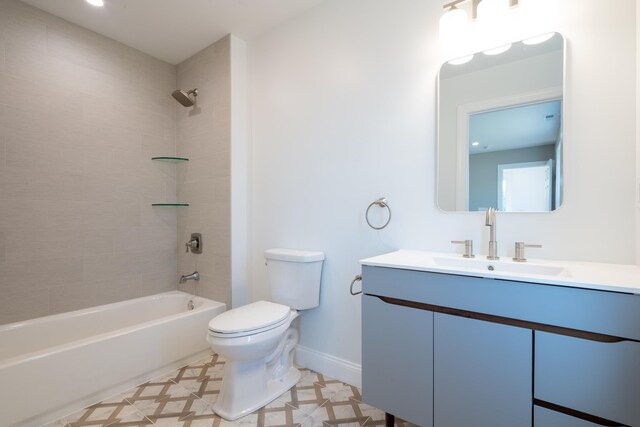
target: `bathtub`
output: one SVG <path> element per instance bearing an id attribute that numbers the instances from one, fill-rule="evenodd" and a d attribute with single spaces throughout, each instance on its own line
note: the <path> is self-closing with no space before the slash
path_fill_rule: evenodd
<path id="1" fill-rule="evenodd" d="M 203 358 L 208 349 L 206 338 L 208 321 L 225 310 L 225 304 L 180 292 L 174 291 L 166 293 L 0 326 L 0 426 L 38 426 L 76 411 L 185 364 L 202 353 Z M 188 304 L 192 299 L 195 307 L 189 311 Z"/>

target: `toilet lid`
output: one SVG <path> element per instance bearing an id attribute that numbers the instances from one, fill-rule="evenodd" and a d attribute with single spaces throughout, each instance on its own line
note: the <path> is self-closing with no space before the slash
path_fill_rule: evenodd
<path id="1" fill-rule="evenodd" d="M 256 330 L 265 328 L 282 322 L 289 314 L 291 310 L 288 306 L 265 301 L 260 301 L 227 311 L 213 318 L 209 323 L 209 330 L 220 333 L 231 334 Z"/>

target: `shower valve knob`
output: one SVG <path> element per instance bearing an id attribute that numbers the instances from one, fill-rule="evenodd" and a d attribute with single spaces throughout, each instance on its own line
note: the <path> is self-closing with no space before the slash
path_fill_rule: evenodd
<path id="1" fill-rule="evenodd" d="M 190 250 L 193 254 L 201 254 L 202 252 L 202 235 L 199 233 L 192 233 L 191 236 L 190 240 L 186 243 L 185 244 L 187 254 Z"/>

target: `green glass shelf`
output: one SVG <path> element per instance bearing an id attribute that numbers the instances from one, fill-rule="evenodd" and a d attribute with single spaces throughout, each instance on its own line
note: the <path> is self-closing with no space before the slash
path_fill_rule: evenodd
<path id="1" fill-rule="evenodd" d="M 151 160 L 160 161 L 179 162 L 185 161 L 189 161 L 189 159 L 187 158 L 181 157 L 159 156 L 161 157 L 152 157 Z"/>
<path id="2" fill-rule="evenodd" d="M 152 206 L 156 206 L 161 207 L 159 206 L 174 207 L 187 207 L 190 205 L 187 203 L 154 203 L 156 204 L 152 204 Z"/>

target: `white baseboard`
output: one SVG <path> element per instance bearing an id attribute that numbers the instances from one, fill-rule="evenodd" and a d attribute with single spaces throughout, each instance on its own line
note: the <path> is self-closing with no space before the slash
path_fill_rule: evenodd
<path id="1" fill-rule="evenodd" d="M 336 357 L 301 345 L 296 345 L 295 360 L 297 365 L 318 372 L 331 378 L 336 379 L 357 387 L 361 387 L 362 381 L 362 366 Z"/>

